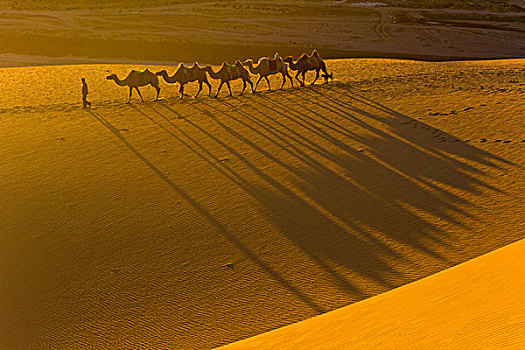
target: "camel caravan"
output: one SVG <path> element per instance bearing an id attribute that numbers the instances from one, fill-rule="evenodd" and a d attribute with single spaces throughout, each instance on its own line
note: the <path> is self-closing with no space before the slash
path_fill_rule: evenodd
<path id="1" fill-rule="evenodd" d="M 133 90 L 134 88 L 143 102 L 144 100 L 138 87 L 150 85 L 157 90 L 156 101 L 160 96 L 159 75 L 166 83 L 171 84 L 179 83 L 180 99 L 188 95 L 184 93 L 184 87 L 188 82 L 199 82 L 199 90 L 193 98 L 197 98 L 205 83 L 208 88 L 208 96 L 211 96 L 211 85 L 208 80 L 208 74 L 211 79 L 220 80 L 219 87 L 214 97 L 217 97 L 224 83 L 228 87 L 229 95 L 232 96 L 230 81 L 241 79 L 243 83 L 242 95 L 249 83 L 253 94 L 255 93 L 259 83 L 264 77 L 268 86 L 268 91 L 272 91 L 268 76 L 281 74 L 283 79 L 280 89 L 284 89 L 287 77 L 292 87 L 294 86 L 289 70 L 296 71 L 295 79 L 299 82 L 299 86 L 305 86 L 305 74 L 310 71 L 315 71 L 316 75 L 312 85 L 318 80 L 321 70 L 325 83 L 332 79 L 334 74 L 328 73 L 325 63 L 315 49 L 311 55 L 303 54 L 294 63 L 293 56 L 282 59 L 277 52 L 273 58 L 265 57 L 260 58 L 256 65 L 251 58 L 242 62 L 238 60 L 233 64 L 223 63 L 216 73 L 210 65 L 202 67 L 195 63 L 190 67 L 180 63 L 175 73 L 171 76 L 164 70 L 154 73 L 147 69 L 141 72 L 133 70 L 122 81 L 114 74 L 109 75 L 105 79 L 115 81 L 116 85 L 129 87 L 129 94 L 128 103 L 130 103 Z M 249 73 L 260 76 L 254 86 Z"/>

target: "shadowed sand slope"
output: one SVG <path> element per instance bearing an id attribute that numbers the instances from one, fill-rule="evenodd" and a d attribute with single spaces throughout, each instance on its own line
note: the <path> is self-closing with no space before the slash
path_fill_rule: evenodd
<path id="1" fill-rule="evenodd" d="M 525 239 L 424 279 L 335 311 L 239 342 L 220 348 L 226 350 L 243 349 L 396 349 L 525 349 L 525 265 L 522 260 L 525 253 Z"/>
<path id="2" fill-rule="evenodd" d="M 111 72 L 123 77 L 133 67 L 110 65 L 68 66 L 0 69 L 0 195 L 0 349 L 135 348 L 162 349 L 205 349 L 227 344 L 324 313 L 407 284 L 524 238 L 523 172 L 525 139 L 523 122 L 524 66 L 522 60 L 442 63 L 428 63 L 392 60 L 333 60 L 327 63 L 337 81 L 326 85 L 228 97 L 224 90 L 218 98 L 178 99 L 178 87 L 161 82 L 161 101 L 153 102 L 156 91 L 149 86 L 141 89 L 146 102 L 140 103 L 137 96 L 126 106 L 128 91 L 103 78 Z M 93 109 L 81 110 L 80 77 L 87 78 Z M 152 71 L 167 69 L 171 76 L 176 67 L 149 67 Z M 231 85 L 235 94 L 241 91 L 240 81 Z M 193 82 L 185 90 L 192 95 L 197 89 Z M 271 86 L 280 86 L 280 79 L 274 78 Z"/>

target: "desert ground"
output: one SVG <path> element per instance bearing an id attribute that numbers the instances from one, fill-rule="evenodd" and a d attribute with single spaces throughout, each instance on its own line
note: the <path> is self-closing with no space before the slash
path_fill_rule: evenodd
<path id="1" fill-rule="evenodd" d="M 524 1 L 384 0 L 372 6 L 364 1 L 240 1 L 116 0 L 102 3 L 96 0 L 0 1 L 0 340 L 0 349 L 166 349 L 259 348 L 365 348 L 372 337 L 387 348 L 429 348 L 524 348 L 522 255 L 524 244 L 525 88 Z M 335 80 L 304 87 L 288 83 L 280 91 L 281 77 L 271 77 L 272 92 L 263 81 L 255 94 L 248 90 L 240 97 L 241 82 L 232 83 L 233 97 L 224 86 L 218 98 L 209 97 L 206 86 L 199 97 L 179 97 L 179 86 L 160 81 L 160 100 L 152 87 L 141 87 L 144 102 L 135 94 L 128 105 L 128 89 L 104 78 L 113 72 L 123 79 L 131 69 L 175 72 L 179 62 L 218 65 L 222 62 L 275 54 L 298 56 L 315 48 L 320 52 Z M 92 107 L 82 110 L 80 77 L 87 79 Z M 195 95 L 198 84 L 189 82 L 185 92 Z M 210 78 L 214 94 L 219 82 Z"/>
<path id="2" fill-rule="evenodd" d="M 524 344 L 523 333 L 525 322 L 525 297 L 521 292 L 525 287 L 525 269 L 521 261 L 525 251 L 525 239 L 424 279 L 366 300 L 278 330 L 225 346 L 223 350 L 244 349 L 398 349 L 522 349 Z"/>
<path id="3" fill-rule="evenodd" d="M 523 60 L 448 62 L 437 63 L 381 59 L 346 59 L 326 61 L 336 80 L 327 84 L 269 92 L 229 97 L 224 90 L 217 99 L 206 97 L 178 99 L 178 88 L 163 83 L 159 102 L 152 87 L 143 88 L 144 104 L 136 97 L 127 105 L 127 90 L 103 78 L 112 71 L 121 76 L 137 65 L 86 65 L 1 68 L 0 81 L 4 81 L 0 125 L 2 247 L 0 269 L 2 289 L 0 331 L 4 349 L 136 348 L 161 349 L 202 349 L 220 346 L 334 310 L 431 275 L 521 239 L 525 238 L 523 194 L 525 141 L 523 93 L 525 88 Z M 90 83 L 93 108 L 82 110 L 78 91 L 82 75 Z M 167 69 L 171 74 L 177 67 L 149 66 L 150 70 Z M 240 82 L 232 85 L 235 96 L 240 92 Z M 274 78 L 271 84 L 277 89 L 281 78 Z M 195 83 L 187 92 L 195 93 Z"/>

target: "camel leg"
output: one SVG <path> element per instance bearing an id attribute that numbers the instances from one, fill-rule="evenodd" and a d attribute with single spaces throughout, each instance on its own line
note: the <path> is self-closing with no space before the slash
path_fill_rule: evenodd
<path id="1" fill-rule="evenodd" d="M 286 81 L 286 77 L 285 74 L 282 74 L 283 80 L 283 82 L 280 89 L 282 90 L 284 86 Z"/>
<path id="2" fill-rule="evenodd" d="M 249 78 L 247 81 L 250 85 L 252 89 L 252 93 L 254 93 L 255 89 L 254 91 L 254 87 L 252 82 Z"/>
<path id="3" fill-rule="evenodd" d="M 230 93 L 230 96 L 232 96 L 232 93 L 229 81 L 226 82 L 226 83 Z"/>
<path id="4" fill-rule="evenodd" d="M 262 76 L 260 76 L 255 85 L 254 91 L 255 90 L 256 90 L 258 85 L 262 78 Z"/>
<path id="5" fill-rule="evenodd" d="M 267 76 L 265 76 L 265 80 L 267 81 L 268 87 L 268 91 L 271 91 L 271 88 L 269 80 Z"/>
<path id="6" fill-rule="evenodd" d="M 297 77 L 302 73 L 299 71 L 298 70 L 296 76 L 295 74 L 295 79 L 299 82 L 301 86 L 303 86 L 303 82 Z"/>
<path id="7" fill-rule="evenodd" d="M 129 104 L 131 99 L 133 88 L 131 87 L 129 87 L 129 96 L 128 101 L 127 103 Z"/>
<path id="8" fill-rule="evenodd" d="M 239 96 L 242 95 L 246 88 L 246 82 L 247 81 L 243 80 L 243 88 L 240 94 L 239 95 Z"/>
<path id="9" fill-rule="evenodd" d="M 329 78 L 331 78 L 333 81 L 332 74 L 329 74 L 326 69 L 326 67 L 323 68 L 323 69 L 325 76 L 325 83 L 328 83 L 329 82 Z"/>
<path id="10" fill-rule="evenodd" d="M 320 68 L 319 68 L 317 69 L 316 70 L 316 76 L 314 80 L 310 85 L 314 85 L 319 76 L 320 70 Z"/>
<path id="11" fill-rule="evenodd" d="M 287 76 L 289 79 L 291 83 L 292 87 L 293 89 L 294 87 L 293 80 L 291 76 L 288 74 L 287 75 Z"/>
<path id="12" fill-rule="evenodd" d="M 204 82 L 207 84 L 207 85 L 209 89 L 209 94 L 207 95 L 211 96 L 211 84 L 207 81 Z"/>
<path id="13" fill-rule="evenodd" d="M 195 98 L 197 98 L 202 89 L 202 82 L 199 82 L 199 89 L 197 93 L 194 97 Z"/>
<path id="14" fill-rule="evenodd" d="M 325 84 L 329 82 L 328 81 L 329 76 L 328 72 L 326 68 L 326 66 L 323 62 L 321 69 L 324 75 L 325 80 Z"/>
<path id="15" fill-rule="evenodd" d="M 135 88 L 139 95 L 142 101 L 143 103 L 144 101 L 144 100 L 139 89 L 137 88 L 139 87 L 135 87 Z"/>
<path id="16" fill-rule="evenodd" d="M 219 86 L 216 94 L 215 97 L 217 97 L 220 91 L 220 90 L 224 83 L 224 81 L 221 81 L 220 85 Z"/>
<path id="17" fill-rule="evenodd" d="M 179 98 L 182 99 L 184 96 L 184 85 L 182 84 L 180 84 L 180 88 L 179 91 L 181 95 Z"/>

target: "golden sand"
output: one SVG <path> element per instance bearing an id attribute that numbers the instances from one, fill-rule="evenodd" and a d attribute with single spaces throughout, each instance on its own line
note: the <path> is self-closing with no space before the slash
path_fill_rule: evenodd
<path id="1" fill-rule="evenodd" d="M 245 350 L 254 349 L 428 349 L 525 349 L 525 265 L 522 261 L 525 254 L 525 239 L 431 276 L 358 303 L 261 335 L 220 348 L 226 350 L 241 349 Z"/>
<path id="2" fill-rule="evenodd" d="M 441 63 L 429 63 L 393 60 L 336 60 L 327 62 L 337 81 L 326 85 L 228 97 L 178 100 L 178 88 L 162 83 L 161 100 L 153 103 L 155 90 L 143 87 L 144 104 L 135 96 L 130 106 L 125 104 L 128 91 L 103 78 L 111 72 L 122 76 L 135 66 L 92 65 L 0 69 L 0 330 L 0 349 L 140 348 L 157 349 L 205 349 L 227 344 L 321 314 L 402 286 L 524 238 L 524 149 L 524 60 Z M 80 77 L 87 78 L 93 109 L 81 110 Z M 232 85 L 235 94 L 240 91 L 240 82 Z M 281 79 L 275 78 L 271 85 L 278 88 Z M 195 83 L 186 92 L 195 93 Z"/>

